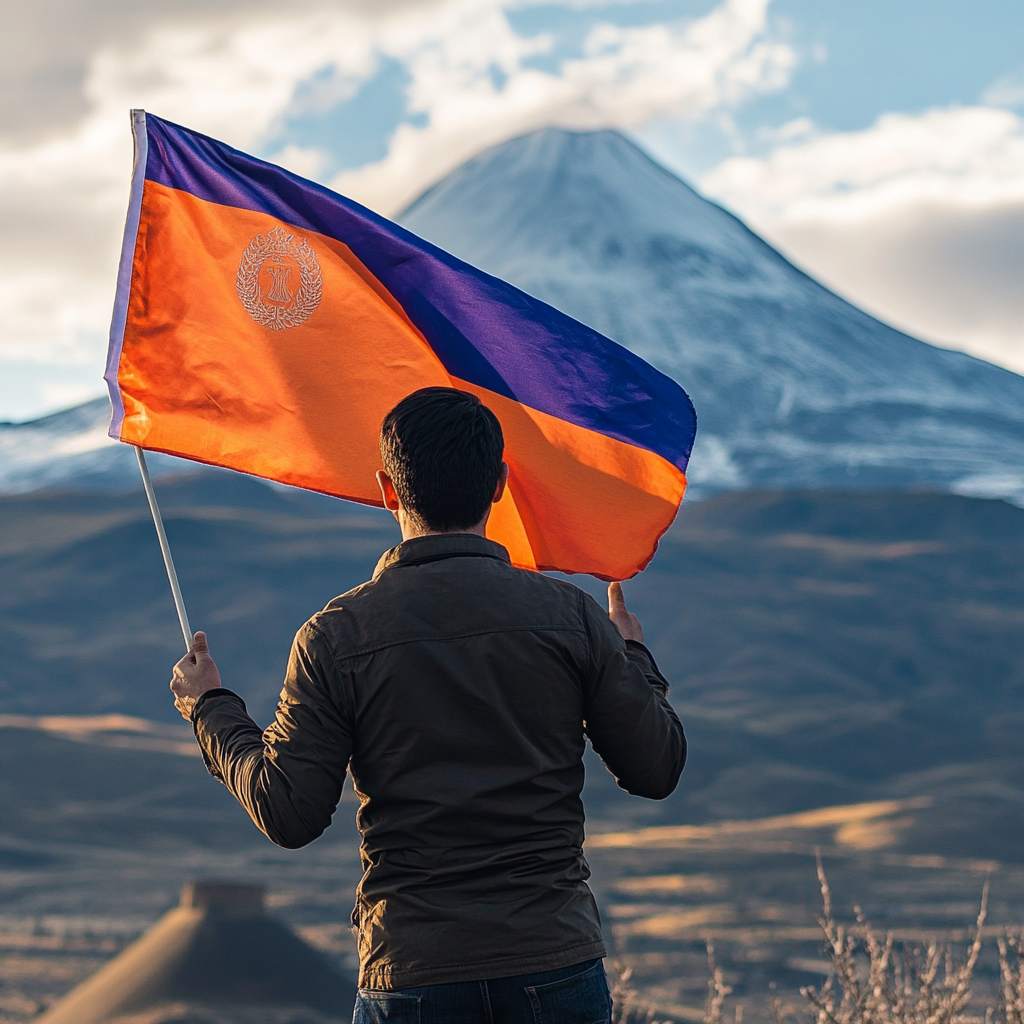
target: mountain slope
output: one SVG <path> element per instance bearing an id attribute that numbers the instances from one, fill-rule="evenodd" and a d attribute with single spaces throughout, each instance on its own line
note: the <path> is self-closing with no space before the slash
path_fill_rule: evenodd
<path id="1" fill-rule="evenodd" d="M 626 588 L 689 732 L 691 756 L 679 791 L 664 803 L 626 798 L 598 765 L 588 778 L 587 809 L 598 827 L 752 817 L 872 799 L 932 795 L 945 832 L 918 850 L 1019 859 L 1024 778 L 1018 731 L 1024 712 L 1020 633 L 1024 618 L 1024 511 L 1002 502 L 943 495 L 845 490 L 729 493 L 684 506 L 652 566 Z M 166 683 L 182 644 L 145 499 L 138 492 L 113 495 L 38 494 L 0 498 L 0 573 L 5 582 L 0 603 L 0 715 L 129 713 L 170 725 L 176 721 Z M 242 477 L 206 473 L 161 483 L 158 487 L 192 623 L 207 630 L 225 682 L 243 695 L 259 722 L 271 715 L 295 629 L 331 598 L 368 578 L 380 553 L 398 538 L 390 515 L 313 495 L 278 492 Z"/>
<path id="2" fill-rule="evenodd" d="M 406 227 L 486 271 L 506 279 L 612 337 L 678 380 L 692 395 L 699 417 L 698 441 L 691 464 L 691 481 L 701 490 L 787 486 L 930 486 L 1024 502 L 1024 378 L 965 355 L 935 348 L 883 325 L 810 279 L 723 209 L 705 200 L 617 133 L 546 129 L 492 148 L 462 166 L 414 202 L 399 218 Z"/>
<path id="3" fill-rule="evenodd" d="M 107 398 L 100 398 L 70 409 L 24 423 L 0 422 L 0 493 L 14 494 L 69 485 L 88 491 L 107 491 L 139 486 L 139 472 L 132 447 L 114 441 L 107 434 L 110 418 L 110 406 Z M 194 465 L 160 453 L 151 453 L 147 457 L 153 476 L 159 476 L 194 471 Z"/>
<path id="4" fill-rule="evenodd" d="M 169 669 L 180 655 L 182 642 L 145 497 L 140 489 L 116 494 L 41 493 L 0 498 L 0 573 L 6 585 L 0 593 L 0 649 L 8 654 L 0 668 L 0 713 L 89 714 L 116 711 L 175 721 L 166 690 Z M 335 596 L 368 579 L 380 554 L 400 539 L 390 514 L 300 491 L 279 491 L 239 474 L 203 472 L 160 483 L 157 489 L 189 612 L 196 629 L 203 623 L 258 714 L 266 715 L 277 697 L 292 637 L 305 619 Z"/>

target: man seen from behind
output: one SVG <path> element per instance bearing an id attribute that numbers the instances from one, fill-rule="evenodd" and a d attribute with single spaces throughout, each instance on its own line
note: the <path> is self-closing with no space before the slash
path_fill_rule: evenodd
<path id="1" fill-rule="evenodd" d="M 677 783 L 687 754 L 683 730 L 667 699 L 668 686 L 643 644 L 639 621 L 626 610 L 618 583 L 609 586 L 609 613 L 574 585 L 512 566 L 505 548 L 484 536 L 492 504 L 502 498 L 508 475 L 500 423 L 476 397 L 453 389 L 429 387 L 402 400 L 383 422 L 380 445 L 384 470 L 377 475 L 385 505 L 399 521 L 403 542 L 383 555 L 370 581 L 335 599 L 303 626 L 295 638 L 275 719 L 262 733 L 238 695 L 223 687 L 201 632 L 170 683 L 180 712 L 192 722 L 207 765 L 272 841 L 285 848 L 301 848 L 325 832 L 337 807 L 347 770 L 358 798 L 363 873 L 353 913 L 361 965 L 355 1024 L 386 1021 L 425 1024 L 595 1024 L 611 1020 L 611 1003 L 602 963 L 606 950 L 584 855 L 583 754 L 587 738 L 626 792 L 656 800 L 670 795 Z"/>

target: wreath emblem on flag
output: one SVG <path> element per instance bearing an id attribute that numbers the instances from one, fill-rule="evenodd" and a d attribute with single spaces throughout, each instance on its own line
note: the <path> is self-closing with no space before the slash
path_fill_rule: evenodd
<path id="1" fill-rule="evenodd" d="M 299 326 L 317 309 L 322 297 L 322 274 L 314 251 L 305 239 L 298 240 L 279 225 L 265 234 L 256 235 L 242 254 L 236 279 L 236 289 L 243 306 L 255 322 L 274 331 Z"/>

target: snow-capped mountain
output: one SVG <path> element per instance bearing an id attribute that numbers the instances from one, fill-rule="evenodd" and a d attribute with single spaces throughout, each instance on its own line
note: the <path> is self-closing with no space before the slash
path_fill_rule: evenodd
<path id="1" fill-rule="evenodd" d="M 108 491 L 138 486 L 139 472 L 132 448 L 111 439 L 107 434 L 110 417 L 110 404 L 105 397 L 62 412 L 24 423 L 0 423 L 0 493 L 22 493 L 47 488 L 74 487 L 78 489 Z M 174 474 L 195 469 L 190 463 L 153 452 L 147 458 L 153 476 Z"/>
<path id="2" fill-rule="evenodd" d="M 468 162 L 419 198 L 398 218 L 406 227 L 467 261 L 540 297 L 626 346 L 683 384 L 698 412 L 698 435 L 688 475 L 698 491 L 753 487 L 921 485 L 1024 502 L 1024 377 L 979 360 L 922 343 L 873 319 L 804 275 L 727 211 L 704 199 L 615 131 L 576 133 L 548 128 L 494 147 Z"/>
<path id="3" fill-rule="evenodd" d="M 698 436 L 689 471 L 693 494 L 744 488 L 852 485 L 866 487 L 925 486 L 1024 503 L 1024 377 L 962 354 L 935 348 L 888 327 L 841 299 L 797 269 L 729 213 L 703 198 L 617 133 L 546 129 L 489 149 L 428 190 L 399 217 L 409 229 L 476 265 L 544 299 L 628 347 L 682 383 L 698 411 Z M 104 399 L 27 424 L 0 424 L 0 493 L 64 486 L 115 489 L 136 484 L 137 470 L 131 450 L 106 438 L 109 409 Z M 168 474 L 189 466 L 167 456 L 152 456 L 154 473 Z"/>

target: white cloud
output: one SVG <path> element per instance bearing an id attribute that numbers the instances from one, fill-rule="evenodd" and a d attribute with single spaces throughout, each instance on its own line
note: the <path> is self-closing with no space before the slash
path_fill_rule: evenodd
<path id="1" fill-rule="evenodd" d="M 920 115 L 886 114 L 867 130 L 820 135 L 794 145 L 783 145 L 764 158 L 730 158 L 704 178 L 703 186 L 717 195 L 733 197 L 761 215 L 792 222 L 809 219 L 848 222 L 906 207 L 907 202 L 936 202 L 978 207 L 1024 200 L 1024 125 L 1013 112 L 983 107 L 932 109 Z"/>
<path id="2" fill-rule="evenodd" d="M 314 180 L 318 179 L 331 160 L 328 154 L 325 150 L 314 147 L 302 147 L 290 144 L 273 154 L 273 162 L 301 176 Z"/>
<path id="3" fill-rule="evenodd" d="M 333 186 L 381 210 L 394 211 L 426 185 L 487 145 L 540 126 L 554 124 L 572 128 L 635 127 L 656 117 L 697 118 L 712 110 L 785 85 L 796 58 L 789 46 L 769 40 L 765 29 L 768 0 L 727 0 L 705 17 L 688 22 L 625 28 L 607 23 L 595 26 L 587 38 L 583 56 L 563 62 L 557 74 L 535 69 L 523 60 L 549 45 L 544 37 L 526 41 L 516 36 L 499 8 L 480 8 L 468 18 L 446 25 L 430 40 L 417 39 L 409 52 L 389 41 L 394 55 L 404 59 L 412 78 L 410 93 L 412 109 L 428 115 L 424 127 L 402 126 L 392 138 L 387 156 L 381 162 L 338 175 Z M 491 68 L 498 66 L 506 77 L 498 87 Z"/>
<path id="4" fill-rule="evenodd" d="M 56 407 L 69 407 L 96 398 L 102 390 L 100 386 L 82 382 L 74 383 L 48 382 L 41 385 L 41 394 L 44 401 L 49 405 Z M 86 447 L 79 447 L 78 450 L 90 450 L 99 445 L 94 441 L 84 442 L 79 439 L 77 443 Z M 100 433 L 107 433 L 104 429 L 100 427 Z"/>
<path id="5" fill-rule="evenodd" d="M 406 9 L 429 7 L 439 0 L 144 0 L 91 0 L 34 0 L 30 3 L 6 4 L 0 43 L 0 133 L 12 137 L 40 139 L 55 130 L 67 130 L 90 112 L 83 87 L 99 51 L 105 48 L 123 50 L 141 43 L 153 29 L 208 24 L 215 20 L 228 30 L 266 20 L 269 16 L 284 26 L 326 7 L 364 22 L 395 15 Z"/>
<path id="6" fill-rule="evenodd" d="M 1024 371 L 1024 291 L 1019 284 L 1019 269 L 1024 260 L 1024 121 L 1011 111 L 979 106 L 936 108 L 917 115 L 887 114 L 865 131 L 822 133 L 778 146 L 767 156 L 728 159 L 702 179 L 702 189 L 737 211 L 798 262 L 851 299 L 910 332 Z"/>
<path id="7" fill-rule="evenodd" d="M 170 119 L 243 146 L 254 146 L 278 115 L 288 106 L 298 84 L 322 66 L 338 67 L 338 81 L 350 81 L 352 90 L 375 69 L 372 27 L 363 20 L 344 13 L 323 12 L 278 19 L 267 17 L 239 26 L 229 21 L 156 29 L 137 45 L 101 51 L 95 58 L 86 91 L 95 104 L 97 117 L 114 107 L 142 106 Z"/>
<path id="8" fill-rule="evenodd" d="M 799 117 L 776 127 L 763 127 L 758 130 L 757 137 L 763 143 L 780 145 L 811 135 L 815 130 L 815 125 L 809 117 Z"/>
<path id="9" fill-rule="evenodd" d="M 1024 105 L 1024 79 L 1019 75 L 1011 74 L 1002 77 L 993 83 L 981 96 L 981 102 L 987 105 L 999 107 L 1003 106 L 1012 107 Z"/>

